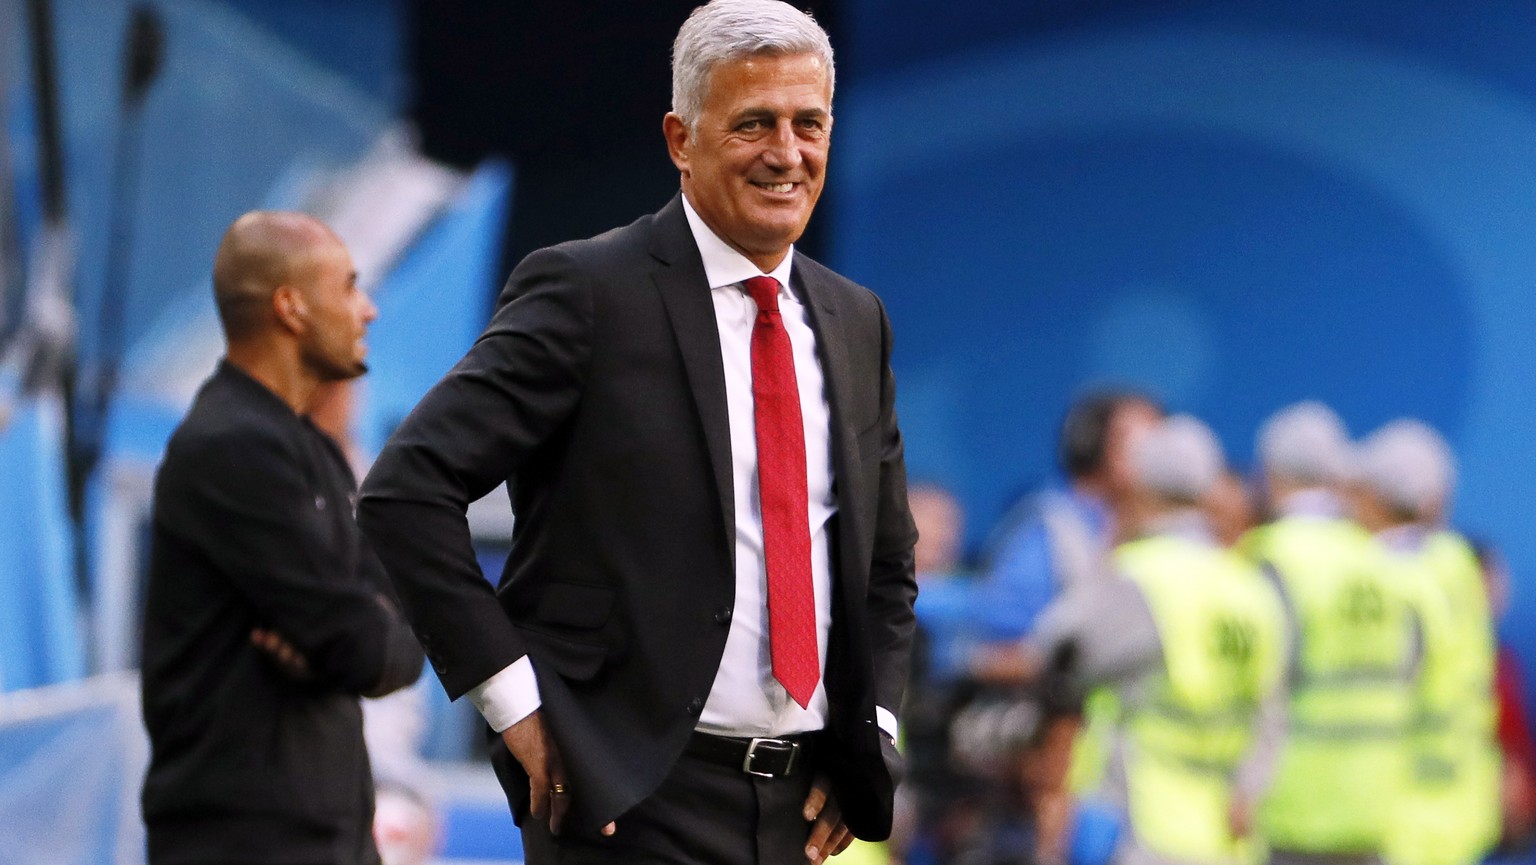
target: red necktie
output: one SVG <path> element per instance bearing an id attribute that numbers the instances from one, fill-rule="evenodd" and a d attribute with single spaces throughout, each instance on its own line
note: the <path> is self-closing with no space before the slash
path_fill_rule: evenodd
<path id="1" fill-rule="evenodd" d="M 770 645 L 773 674 L 799 706 L 807 707 L 820 675 L 809 528 L 806 452 L 802 416 L 791 344 L 778 308 L 779 281 L 762 275 L 744 282 L 758 309 L 751 339 L 752 386 L 767 580 Z"/>

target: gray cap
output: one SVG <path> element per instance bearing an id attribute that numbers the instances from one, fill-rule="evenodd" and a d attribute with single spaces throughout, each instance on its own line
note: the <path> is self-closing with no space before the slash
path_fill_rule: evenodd
<path id="1" fill-rule="evenodd" d="M 1448 445 L 1442 436 L 1424 423 L 1410 419 L 1399 419 L 1388 423 L 1365 439 L 1358 448 L 1358 479 L 1389 504 L 1417 516 L 1426 516 L 1450 495 L 1455 479 L 1454 458 Z"/>
<path id="2" fill-rule="evenodd" d="M 1257 438 L 1257 458 L 1267 472 L 1310 484 L 1331 484 L 1348 478 L 1353 460 L 1352 448 L 1345 425 L 1328 406 L 1316 401 L 1304 401 L 1285 408 L 1270 417 L 1261 428 Z"/>
<path id="3" fill-rule="evenodd" d="M 1180 414 L 1169 417 L 1133 444 L 1132 461 L 1140 485 L 1149 491 L 1171 499 L 1190 502 L 1200 499 L 1211 490 L 1224 469 L 1224 460 L 1220 443 L 1209 428 L 1194 416 Z"/>

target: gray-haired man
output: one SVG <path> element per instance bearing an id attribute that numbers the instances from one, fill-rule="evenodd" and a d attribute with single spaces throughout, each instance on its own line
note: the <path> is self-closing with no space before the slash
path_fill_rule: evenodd
<path id="1" fill-rule="evenodd" d="M 832 125 L 833 63 L 826 35 L 809 17 L 776 0 L 717 0 L 692 14 L 675 42 L 673 109 L 662 126 L 683 192 L 658 213 L 603 235 L 534 252 L 515 269 L 485 335 L 400 427 L 366 481 L 360 515 L 449 694 L 468 694 L 501 737 L 495 761 L 524 834 L 529 861 L 770 862 L 821 860 L 857 837 L 886 837 L 900 761 L 892 747 L 913 626 L 912 525 L 889 365 L 890 327 L 877 297 L 793 250 L 822 190 Z M 493 594 L 476 570 L 463 513 L 466 504 L 508 480 L 519 532 L 498 592 Z"/>

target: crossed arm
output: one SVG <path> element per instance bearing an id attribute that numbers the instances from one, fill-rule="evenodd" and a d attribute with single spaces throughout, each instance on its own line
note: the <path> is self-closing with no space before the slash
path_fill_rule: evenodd
<path id="1" fill-rule="evenodd" d="M 296 668 L 289 655 L 298 657 L 305 678 L 363 696 L 382 695 L 412 683 L 420 674 L 423 652 L 392 601 L 390 590 L 366 550 L 340 550 L 290 443 L 259 431 L 243 431 L 197 443 L 162 473 L 156 518 L 181 537 L 197 545 L 254 611 L 259 627 L 251 640 L 291 675 Z M 345 500 L 328 506 L 345 507 Z"/>

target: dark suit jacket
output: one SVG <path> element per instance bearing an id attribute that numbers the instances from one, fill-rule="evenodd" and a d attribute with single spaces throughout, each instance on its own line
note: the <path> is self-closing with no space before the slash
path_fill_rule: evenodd
<path id="1" fill-rule="evenodd" d="M 157 475 L 143 636 L 143 713 L 153 749 L 142 796 L 150 863 L 377 863 L 371 831 L 373 793 L 357 695 L 391 691 L 415 681 L 423 665 L 420 647 L 393 605 L 387 580 L 352 520 L 353 477 L 337 445 L 255 380 L 225 362 L 202 389 L 171 440 Z M 313 680 L 296 683 L 250 643 L 255 627 L 275 629 L 307 657 Z"/>
<path id="2" fill-rule="evenodd" d="M 536 251 L 515 268 L 488 328 L 461 362 L 424 399 L 395 432 L 364 483 L 358 519 L 378 551 L 450 697 L 460 696 L 526 653 L 533 660 L 547 717 L 574 789 L 568 827 L 591 833 L 653 792 L 678 757 L 709 694 L 724 647 L 734 595 L 735 514 L 724 374 L 713 302 L 679 197 L 660 212 L 594 238 Z M 863 838 L 882 838 L 889 833 L 896 754 L 875 725 L 875 705 L 899 710 L 913 627 L 912 523 L 906 502 L 903 448 L 894 413 L 889 324 L 877 296 L 799 255 L 791 281 L 808 304 L 827 381 L 838 513 L 833 531 L 834 607 L 826 677 L 831 712 L 822 757 L 851 828 Z M 513 547 L 496 595 L 476 568 L 464 515 L 465 506 L 507 479 L 516 516 Z M 499 746 L 503 782 L 516 814 L 526 808 L 526 780 Z"/>

